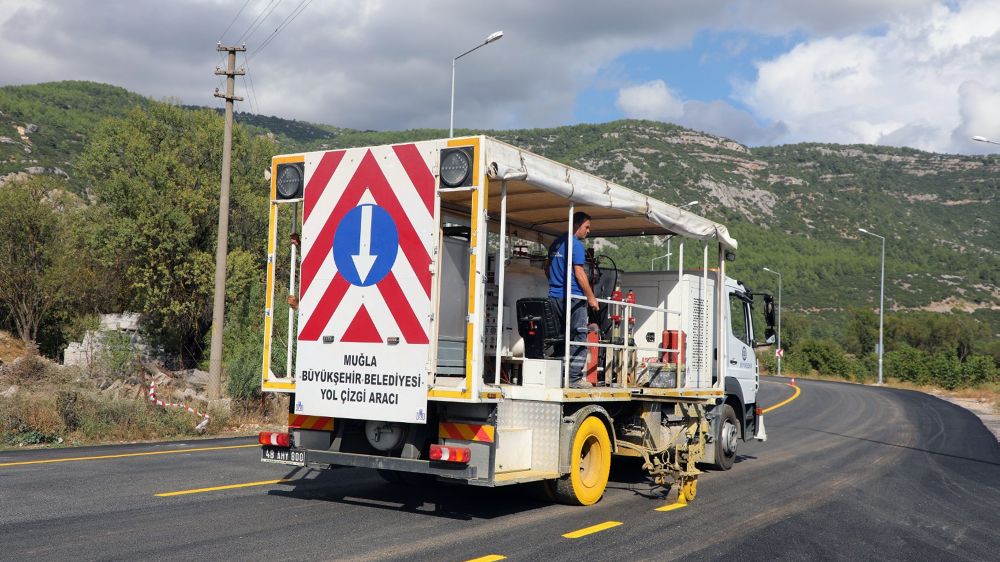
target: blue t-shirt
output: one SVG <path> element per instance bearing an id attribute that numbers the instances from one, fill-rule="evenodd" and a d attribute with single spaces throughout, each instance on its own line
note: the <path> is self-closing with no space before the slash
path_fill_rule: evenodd
<path id="1" fill-rule="evenodd" d="M 549 297 L 565 298 L 566 250 L 566 237 L 555 240 L 549 248 Z M 572 254 L 573 264 L 583 266 L 585 262 L 585 250 L 580 240 L 574 236 L 570 236 L 573 241 Z M 575 275 L 571 275 L 571 290 L 573 295 L 584 296 Z"/>

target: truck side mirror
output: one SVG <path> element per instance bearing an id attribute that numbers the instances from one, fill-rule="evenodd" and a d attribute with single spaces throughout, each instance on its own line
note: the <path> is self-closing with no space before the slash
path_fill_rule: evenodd
<path id="1" fill-rule="evenodd" d="M 765 322 L 771 333 L 773 333 L 775 324 L 775 309 L 774 300 L 772 296 L 768 294 L 762 294 L 764 303 L 764 308 Z"/>

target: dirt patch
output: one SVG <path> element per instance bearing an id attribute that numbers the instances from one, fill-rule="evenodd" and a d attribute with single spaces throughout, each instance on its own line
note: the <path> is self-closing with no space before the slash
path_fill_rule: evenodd
<path id="1" fill-rule="evenodd" d="M 21 339 L 5 331 L 0 331 L 0 364 L 13 362 L 11 361 L 28 353 L 27 347 Z"/>

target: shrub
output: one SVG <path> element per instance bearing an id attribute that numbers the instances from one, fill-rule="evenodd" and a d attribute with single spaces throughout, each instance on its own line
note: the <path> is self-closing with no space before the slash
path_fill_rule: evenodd
<path id="1" fill-rule="evenodd" d="M 796 354 L 805 366 L 822 374 L 842 377 L 848 380 L 855 371 L 848 357 L 836 342 L 826 339 L 822 340 L 812 339 L 802 340 L 796 350 Z"/>
<path id="2" fill-rule="evenodd" d="M 80 417 L 80 409 L 82 404 L 78 392 L 68 391 L 59 391 L 56 396 L 56 408 L 67 430 L 72 431 L 76 430 L 79 425 Z"/>
<path id="3" fill-rule="evenodd" d="M 122 380 L 128 378 L 135 370 L 135 365 L 139 355 L 137 350 L 129 334 L 118 331 L 108 331 L 100 333 L 101 348 L 95 363 L 95 373 L 116 380 Z"/>
<path id="4" fill-rule="evenodd" d="M 928 368 L 930 372 L 931 381 L 938 384 L 945 389 L 952 390 L 961 386 L 962 380 L 962 365 L 958 358 L 949 353 L 942 352 L 932 355 L 928 363 Z"/>
<path id="5" fill-rule="evenodd" d="M 968 358 L 962 366 L 962 373 L 961 377 L 964 384 L 973 385 L 987 384 L 1000 382 L 1000 369 L 997 368 L 992 357 L 987 355 L 975 355 Z"/>
<path id="6" fill-rule="evenodd" d="M 65 428 L 55 409 L 53 402 L 44 398 L 15 396 L 11 398 L 0 399 L 0 442 L 11 445 L 19 446 L 58 442 Z"/>
<path id="7" fill-rule="evenodd" d="M 195 433 L 194 428 L 198 419 L 188 412 L 179 410 L 164 410 L 150 405 L 144 400 L 113 400 L 98 398 L 85 400 L 81 408 L 81 416 L 78 430 L 85 438 L 99 440 L 128 440 L 156 438 L 179 435 L 190 435 Z"/>
<path id="8" fill-rule="evenodd" d="M 29 354 L 16 359 L 8 366 L 6 370 L 9 380 L 14 384 L 21 386 L 33 386 L 39 383 L 49 381 L 57 378 L 58 372 L 58 367 L 49 361 L 38 355 L 34 354 Z"/>
<path id="9" fill-rule="evenodd" d="M 929 384 L 932 378 L 929 366 L 929 358 L 926 353 L 904 344 L 897 350 L 889 352 L 884 355 L 884 367 L 885 375 L 901 381 L 919 384 Z"/>
<path id="10" fill-rule="evenodd" d="M 260 386 L 263 339 L 263 315 L 258 305 L 263 299 L 263 290 L 255 286 L 238 304 L 227 317 L 224 335 L 224 357 L 228 396 L 235 401 L 244 403 L 259 402 L 262 396 Z"/>

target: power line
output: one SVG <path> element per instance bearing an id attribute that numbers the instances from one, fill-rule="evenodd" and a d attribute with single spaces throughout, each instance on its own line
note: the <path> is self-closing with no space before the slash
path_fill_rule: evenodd
<path id="1" fill-rule="evenodd" d="M 275 29 L 256 50 L 251 53 L 247 58 L 247 63 L 251 60 L 276 38 L 278 34 L 286 28 L 311 4 L 313 0 L 301 0 L 299 4 Z"/>
<path id="2" fill-rule="evenodd" d="M 247 63 L 245 62 L 246 69 L 248 73 L 246 76 L 249 80 L 250 86 L 250 91 L 256 107 L 255 113 L 260 115 L 261 111 L 259 103 L 259 99 L 256 94 L 252 77 L 249 73 L 249 68 Z"/>
<path id="3" fill-rule="evenodd" d="M 245 74 L 242 78 L 244 85 L 245 90 L 250 94 L 248 101 L 249 103 L 249 108 L 251 112 L 254 112 L 254 102 L 252 94 L 250 89 L 247 84 L 247 80 Z"/>
<path id="4" fill-rule="evenodd" d="M 221 42 L 227 32 L 230 30 L 244 10 L 249 4 L 253 0 L 246 0 L 246 1 L 234 17 L 230 23 L 220 36 L 217 42 Z"/>
<path id="5" fill-rule="evenodd" d="M 240 37 L 236 42 L 244 42 L 249 39 L 277 7 L 281 2 L 281 0 L 270 0 L 268 4 L 264 7 L 248 28 Z"/>
<path id="6" fill-rule="evenodd" d="M 246 0 L 246 1 L 231 21 L 230 23 L 220 36 L 217 42 L 220 45 L 225 35 L 229 31 L 252 0 Z M 219 66 L 225 63 L 226 58 L 226 54 L 222 53 L 220 56 Z M 221 78 L 215 89 L 221 88 L 225 80 L 224 78 Z"/>

